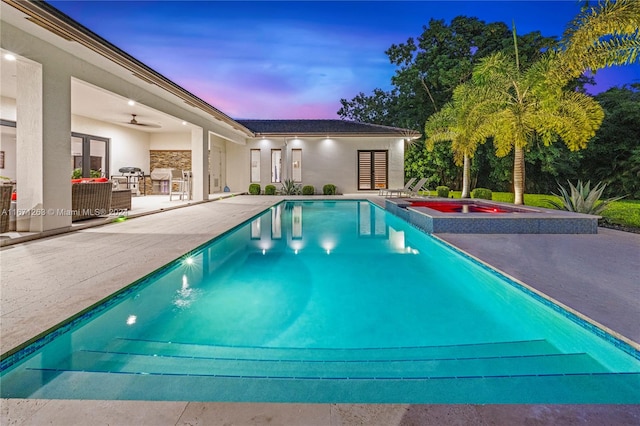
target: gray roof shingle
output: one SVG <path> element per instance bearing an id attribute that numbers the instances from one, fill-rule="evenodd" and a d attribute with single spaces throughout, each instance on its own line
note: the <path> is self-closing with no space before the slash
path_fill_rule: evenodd
<path id="1" fill-rule="evenodd" d="M 361 135 L 418 136 L 417 132 L 407 129 L 350 121 L 335 119 L 302 119 L 280 120 L 247 120 L 237 119 L 236 121 L 258 135 L 351 135 Z"/>

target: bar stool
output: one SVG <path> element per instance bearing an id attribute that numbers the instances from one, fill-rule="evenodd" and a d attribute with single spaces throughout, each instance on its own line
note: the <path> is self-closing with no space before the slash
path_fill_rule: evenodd
<path id="1" fill-rule="evenodd" d="M 185 199 L 189 200 L 192 200 L 192 190 L 191 186 L 192 182 L 192 172 L 183 170 L 182 173 L 182 178 L 184 182 L 184 194 L 187 198 Z"/>
<path id="2" fill-rule="evenodd" d="M 171 201 L 174 195 L 178 195 L 180 200 L 183 200 L 185 196 L 188 196 L 187 182 L 184 178 L 184 172 L 176 169 L 171 169 L 171 179 L 169 183 L 169 196 Z M 174 190 L 174 184 L 177 188 L 177 190 Z"/>

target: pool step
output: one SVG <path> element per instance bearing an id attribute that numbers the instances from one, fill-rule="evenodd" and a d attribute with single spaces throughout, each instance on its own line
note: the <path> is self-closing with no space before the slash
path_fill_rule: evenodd
<path id="1" fill-rule="evenodd" d="M 544 339 L 485 343 L 473 343 L 425 346 L 374 348 L 292 348 L 209 345 L 183 342 L 173 342 L 120 338 L 113 341 L 106 351 L 137 355 L 148 355 L 221 358 L 234 359 L 313 361 L 317 360 L 334 361 L 420 360 L 431 359 L 491 357 L 526 355 L 545 355 L 561 353 L 556 347 Z"/>
<path id="2" fill-rule="evenodd" d="M 164 356 L 152 355 L 136 355 L 99 351 L 78 351 L 62 362 L 49 368 L 64 371 L 81 371 L 142 374 L 207 376 L 220 377 L 236 377 L 306 379 L 423 379 L 477 377 L 507 377 L 514 376 L 601 373 L 605 373 L 609 371 L 588 355 L 583 353 L 515 356 L 435 359 L 367 360 L 335 361 L 230 359 L 218 358 Z"/>
<path id="3" fill-rule="evenodd" d="M 348 380 L 310 379 L 306 380 L 173 375 L 112 374 L 29 369 L 5 381 L 0 391 L 2 397 L 53 399 L 60 398 L 154 400 L 256 402 L 373 403 L 456 403 L 493 404 L 500 403 L 595 404 L 640 404 L 640 373 L 599 373 L 479 377 L 471 377 L 404 380 L 400 379 L 385 380 L 373 379 Z"/>

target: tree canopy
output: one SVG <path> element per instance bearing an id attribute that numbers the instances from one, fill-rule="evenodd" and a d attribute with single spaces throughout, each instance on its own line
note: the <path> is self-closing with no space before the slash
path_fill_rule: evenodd
<path id="1" fill-rule="evenodd" d="M 637 87 L 609 91 L 596 97 L 605 106 L 606 114 L 602 130 L 587 144 L 602 119 L 602 109 L 585 94 L 584 84 L 593 84 L 592 76 L 583 73 L 611 65 L 638 62 L 640 45 L 638 29 L 640 18 L 640 0 L 604 0 L 591 9 L 588 4 L 568 26 L 563 38 L 558 42 L 555 37 L 543 37 L 538 31 L 516 37 L 517 56 L 514 56 L 514 41 L 507 25 L 499 22 L 487 24 L 477 18 L 458 16 L 449 22 L 431 19 L 419 37 L 391 47 L 385 52 L 391 63 L 397 67 L 390 90 L 375 89 L 371 94 L 360 93 L 350 100 L 342 99 L 339 114 L 342 118 L 425 131 L 426 135 L 406 148 L 405 155 L 405 177 L 429 177 L 429 185 L 446 185 L 458 189 L 468 183 L 503 191 L 513 189 L 512 183 L 519 173 L 510 166 L 518 163 L 523 171 L 518 187 L 529 192 L 548 192 L 555 189 L 557 181 L 580 178 L 606 180 L 608 194 L 618 189 L 637 195 L 640 157 L 637 140 L 627 136 L 639 130 L 626 119 L 637 105 Z M 493 114 L 490 143 L 469 142 L 461 127 L 464 117 L 457 113 L 466 109 L 454 98 L 455 88 L 470 81 L 474 69 L 487 65 L 492 60 L 494 68 L 487 78 L 503 106 L 502 114 Z M 604 148 L 612 137 L 613 124 L 624 127 L 622 149 Z M 506 132 L 510 121 L 521 128 L 519 133 Z M 608 163 L 606 149 L 622 155 Z M 472 157 L 474 161 L 461 171 L 456 165 Z M 447 119 L 454 127 L 447 129 L 441 126 Z M 448 138 L 451 144 L 433 143 Z M 529 179 L 524 183 L 524 163 Z M 584 162 L 592 159 L 594 168 Z M 551 143 L 561 139 L 563 144 Z"/>
<path id="2" fill-rule="evenodd" d="M 473 67 L 482 58 L 494 52 L 510 48 L 511 34 L 506 24 L 499 22 L 488 24 L 474 17 L 459 16 L 452 19 L 449 25 L 443 20 L 431 19 L 428 26 L 424 26 L 422 34 L 416 39 L 410 38 L 404 43 L 392 45 L 385 53 L 397 69 L 391 81 L 393 88 L 389 91 L 375 89 L 371 95 L 360 93 L 350 100 L 342 99 L 338 115 L 345 119 L 408 128 L 422 132 L 426 119 L 452 99 L 454 88 L 470 79 Z M 556 39 L 544 37 L 537 31 L 520 37 L 521 51 L 523 63 L 529 63 L 539 57 L 541 53 L 556 44 Z"/>

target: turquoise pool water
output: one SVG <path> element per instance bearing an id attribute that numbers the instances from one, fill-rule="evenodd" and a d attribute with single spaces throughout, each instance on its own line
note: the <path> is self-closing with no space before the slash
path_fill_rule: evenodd
<path id="1" fill-rule="evenodd" d="M 123 399 L 211 401 L 470 403 L 640 403 L 640 364 L 637 351 L 576 318 L 417 229 L 368 202 L 348 201 L 284 202 L 128 288 L 104 304 L 2 361 L 1 397 L 16 398 Z"/>

